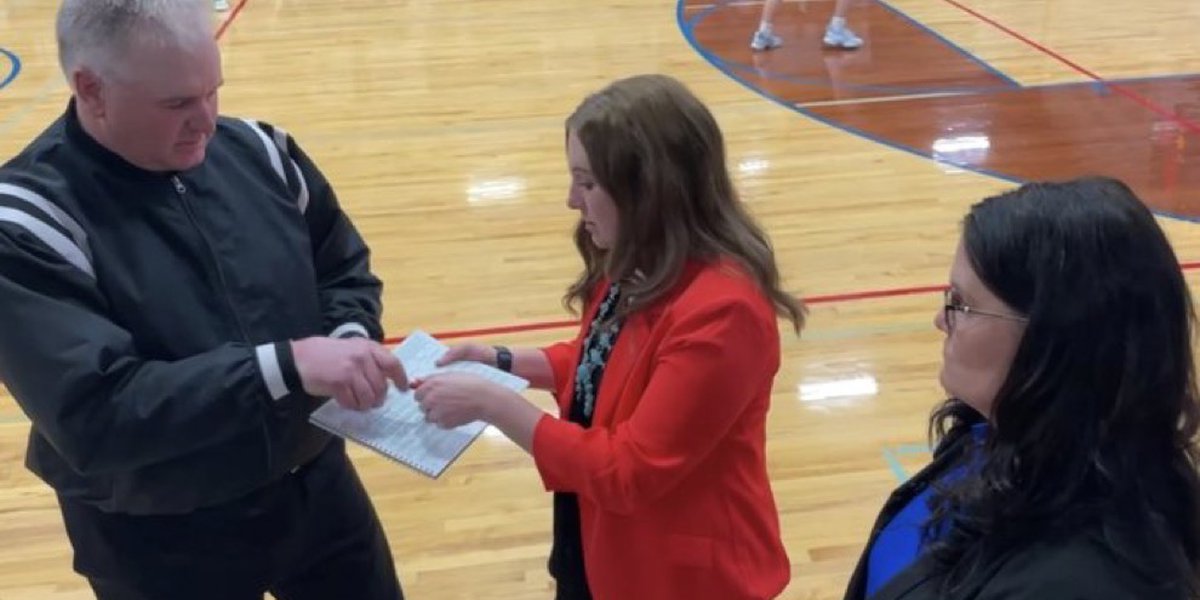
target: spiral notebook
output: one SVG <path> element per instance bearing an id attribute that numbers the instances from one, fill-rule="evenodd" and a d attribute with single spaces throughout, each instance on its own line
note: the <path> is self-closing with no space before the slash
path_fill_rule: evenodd
<path id="1" fill-rule="evenodd" d="M 384 405 L 369 411 L 357 411 L 343 408 L 331 399 L 310 415 L 310 420 L 314 425 L 380 453 L 432 478 L 438 478 L 485 429 L 486 423 L 477 421 L 452 429 L 444 429 L 426 422 L 411 390 L 402 392 L 390 385 Z M 519 393 L 529 387 L 526 380 L 481 363 L 459 362 L 438 368 L 434 363 L 448 348 L 423 331 L 415 331 L 393 351 L 402 363 L 410 380 L 441 372 L 468 372 L 498 383 Z"/>

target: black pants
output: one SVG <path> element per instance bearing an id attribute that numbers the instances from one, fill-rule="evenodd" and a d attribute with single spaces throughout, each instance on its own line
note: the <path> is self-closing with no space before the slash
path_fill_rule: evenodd
<path id="1" fill-rule="evenodd" d="M 87 504 L 60 497 L 66 529 L 75 551 L 75 570 L 87 577 L 99 600 L 261 600 L 267 591 L 282 600 L 404 600 L 387 541 L 370 501 L 340 442 L 336 441 L 317 458 L 297 472 L 233 502 L 178 516 L 135 516 L 102 512 Z"/>
<path id="2" fill-rule="evenodd" d="M 554 494 L 553 544 L 548 562 L 549 573 L 556 579 L 556 591 L 555 600 L 593 600 L 588 585 L 582 547 L 580 513 L 577 494 L 559 492 Z"/>

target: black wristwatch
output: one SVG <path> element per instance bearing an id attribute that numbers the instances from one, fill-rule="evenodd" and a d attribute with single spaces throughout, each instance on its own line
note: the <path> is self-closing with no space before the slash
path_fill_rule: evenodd
<path id="1" fill-rule="evenodd" d="M 496 353 L 496 367 L 505 372 L 511 373 L 513 364 L 513 356 L 511 351 L 505 346 L 494 346 Z"/>

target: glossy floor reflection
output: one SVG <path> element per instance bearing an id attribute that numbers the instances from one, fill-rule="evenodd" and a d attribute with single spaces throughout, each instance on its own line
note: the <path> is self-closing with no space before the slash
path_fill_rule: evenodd
<path id="1" fill-rule="evenodd" d="M 1108 174 L 1125 180 L 1160 212 L 1188 218 L 1200 218 L 1200 75 L 1179 75 L 1027 87 L 886 3 L 858 3 L 848 20 L 868 42 L 858 51 L 825 50 L 819 45 L 829 7 L 789 15 L 776 30 L 786 39 L 784 47 L 767 52 L 752 52 L 745 41 L 758 22 L 760 5 L 697 5 L 683 11 L 695 44 L 711 57 L 714 66 L 774 100 L 837 127 L 934 160 L 954 168 L 966 168 L 1013 180 L 1062 179 L 1087 174 Z"/>

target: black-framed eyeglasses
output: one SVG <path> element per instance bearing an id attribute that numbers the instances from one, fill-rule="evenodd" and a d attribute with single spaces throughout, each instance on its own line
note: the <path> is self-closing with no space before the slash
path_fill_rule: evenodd
<path id="1" fill-rule="evenodd" d="M 952 289 L 946 289 L 944 292 L 944 301 L 943 305 L 944 317 L 948 331 L 953 331 L 955 325 L 956 313 L 979 315 L 1019 322 L 1028 322 L 1028 318 L 1022 316 L 986 311 L 965 305 L 954 297 L 954 293 Z"/>

